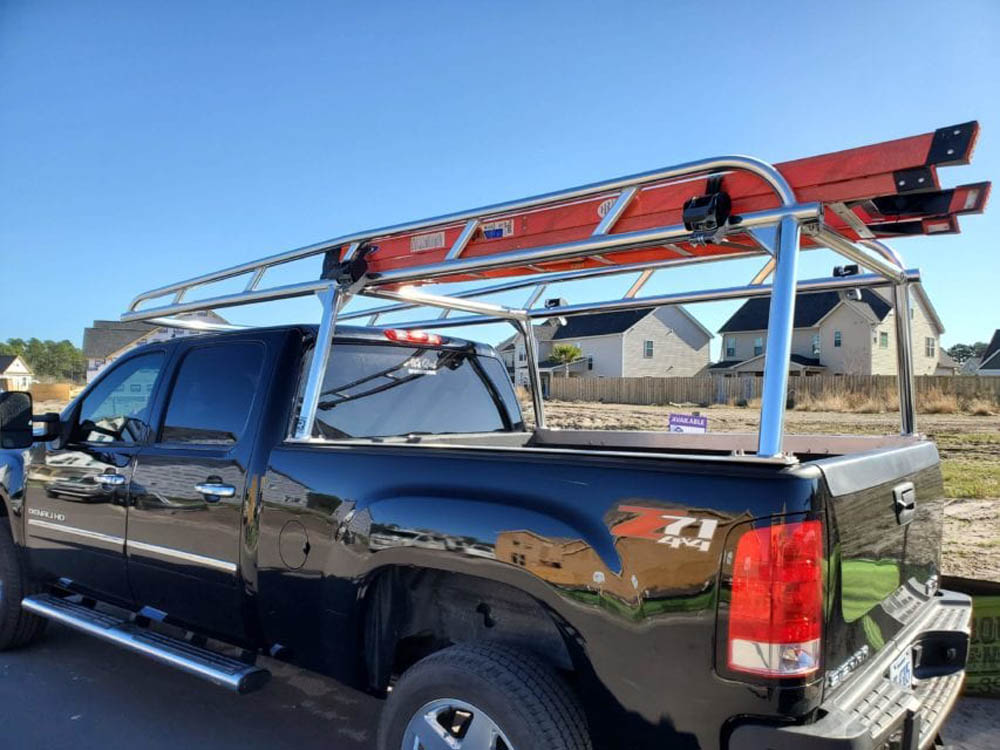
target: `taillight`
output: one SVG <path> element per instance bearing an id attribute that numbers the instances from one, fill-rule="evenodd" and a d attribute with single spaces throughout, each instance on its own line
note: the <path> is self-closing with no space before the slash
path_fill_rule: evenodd
<path id="1" fill-rule="evenodd" d="M 820 521 L 809 520 L 749 530 L 739 538 L 733 562 L 727 650 L 729 669 L 774 677 L 810 675 L 819 668 L 823 603 L 823 528 Z"/>
<path id="2" fill-rule="evenodd" d="M 442 344 L 443 340 L 439 335 L 420 330 L 387 329 L 384 333 L 387 338 L 396 342 L 418 344 L 436 346 Z"/>

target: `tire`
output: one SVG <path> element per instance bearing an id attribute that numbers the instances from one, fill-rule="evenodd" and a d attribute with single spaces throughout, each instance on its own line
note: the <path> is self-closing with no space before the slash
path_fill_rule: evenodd
<path id="1" fill-rule="evenodd" d="M 460 750 L 511 750 L 590 750 L 592 746 L 584 713 L 576 697 L 564 682 L 550 667 L 533 655 L 519 650 L 488 644 L 471 644 L 450 647 L 424 658 L 404 673 L 394 688 L 382 712 L 378 736 L 378 750 L 403 750 L 422 746 L 414 741 L 413 731 L 447 731 L 442 728 L 432 728 L 424 714 L 433 715 L 442 710 L 446 725 L 460 724 L 464 716 L 480 717 L 500 731 L 500 740 L 494 743 L 473 741 L 471 725 L 462 728 L 471 735 L 451 734 Z M 455 708 L 469 712 L 457 714 L 458 719 L 446 712 Z"/>
<path id="2" fill-rule="evenodd" d="M 28 645 L 39 637 L 48 621 L 25 611 L 21 607 L 21 598 L 34 592 L 24 573 L 18 551 L 13 539 L 8 518 L 0 518 L 0 651 L 14 649 Z"/>

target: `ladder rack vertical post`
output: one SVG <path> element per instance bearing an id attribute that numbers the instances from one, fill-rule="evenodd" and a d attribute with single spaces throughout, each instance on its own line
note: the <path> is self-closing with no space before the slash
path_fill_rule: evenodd
<path id="1" fill-rule="evenodd" d="M 902 435 L 913 435 L 916 430 L 916 417 L 915 388 L 912 353 L 912 336 L 910 316 L 909 285 L 905 282 L 892 285 L 897 345 L 897 377 Z"/>
<path id="2" fill-rule="evenodd" d="M 800 226 L 796 218 L 786 215 L 778 223 L 777 259 L 771 293 L 762 394 L 757 455 L 764 457 L 776 457 L 782 453 L 783 434 L 795 309 Z"/>
<path id="3" fill-rule="evenodd" d="M 536 338 L 531 318 L 525 315 L 514 321 L 515 327 L 520 329 L 524 342 L 526 354 L 526 362 L 529 373 L 533 407 L 535 418 L 535 429 L 545 429 L 545 420 L 542 387 L 538 366 Z"/>
<path id="4" fill-rule="evenodd" d="M 307 440 L 311 437 L 323 382 L 328 363 L 336 321 L 337 314 L 343 295 L 336 284 L 332 283 L 325 289 L 316 293 L 323 308 L 321 320 L 311 358 L 301 407 L 296 423 L 294 438 L 298 440 Z"/>

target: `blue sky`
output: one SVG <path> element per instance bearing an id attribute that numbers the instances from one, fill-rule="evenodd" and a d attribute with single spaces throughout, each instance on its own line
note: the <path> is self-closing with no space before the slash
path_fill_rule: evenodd
<path id="1" fill-rule="evenodd" d="M 972 166 L 941 170 L 945 186 L 1000 177 L 1000 3 L 982 0 L 951 6 L 920 2 L 770 3 L 765 13 L 750 3 L 594 3 L 78 2 L 0 1 L 0 341 L 13 336 L 81 340 L 83 327 L 95 318 L 116 318 L 138 291 L 328 237 L 724 153 L 744 153 L 779 161 L 933 130 L 977 118 L 984 128 Z M 898 241 L 909 266 L 918 266 L 946 327 L 945 344 L 987 339 L 1000 324 L 997 205 L 983 215 L 965 218 L 962 235 Z M 658 274 L 645 289 L 650 293 L 747 283 L 760 261 Z M 310 299 L 224 313 L 240 323 L 314 319 L 318 306 Z M 624 277 L 551 290 L 576 302 L 618 296 L 631 281 Z M 735 303 L 692 306 L 691 311 L 714 331 L 733 310 Z M 808 253 L 800 266 L 802 278 L 827 275 L 836 259 L 825 253 Z M 507 334 L 501 326 L 466 333 L 492 342 Z"/>

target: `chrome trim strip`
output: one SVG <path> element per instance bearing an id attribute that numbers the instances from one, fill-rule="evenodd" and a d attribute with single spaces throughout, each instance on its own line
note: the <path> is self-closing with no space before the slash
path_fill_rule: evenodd
<path id="1" fill-rule="evenodd" d="M 238 566 L 234 563 L 181 550 L 147 543 L 129 540 L 126 545 L 129 551 L 136 550 L 167 558 L 181 560 L 235 574 Z"/>
<path id="2" fill-rule="evenodd" d="M 32 518 L 28 518 L 28 525 L 55 531 L 61 532 L 68 535 L 76 536 L 119 546 L 123 546 L 126 543 L 124 538 L 92 531 L 85 529 L 50 522 Z"/>

